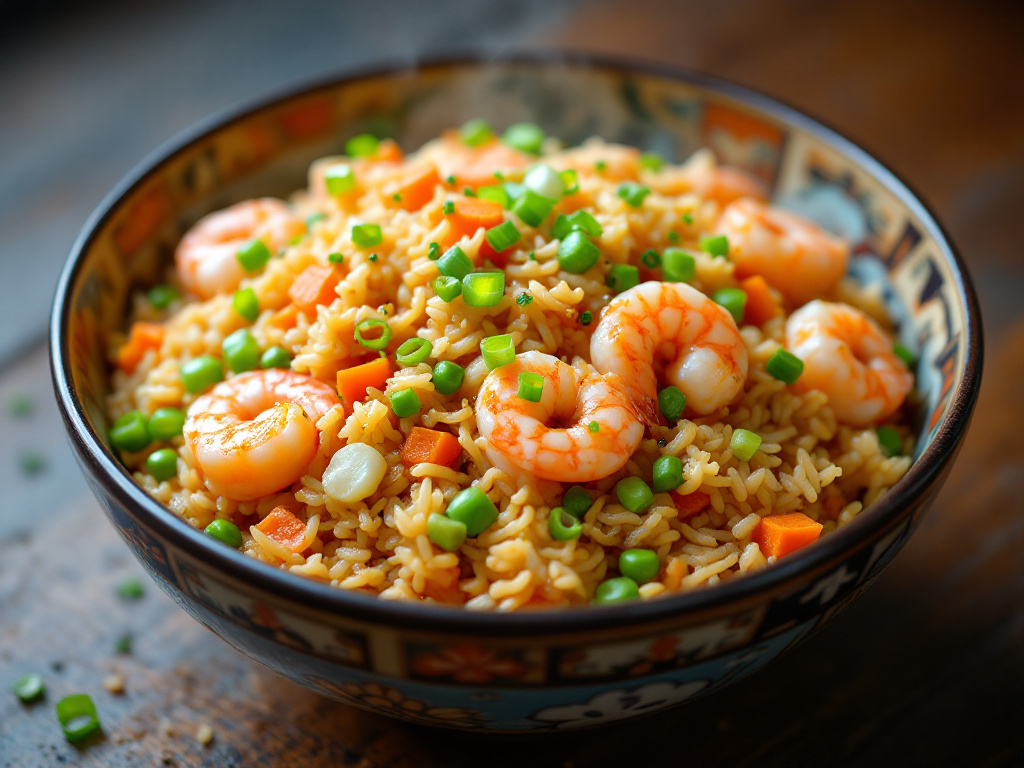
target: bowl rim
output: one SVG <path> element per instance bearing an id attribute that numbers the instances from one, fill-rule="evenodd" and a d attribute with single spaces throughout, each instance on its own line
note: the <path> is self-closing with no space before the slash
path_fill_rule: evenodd
<path id="1" fill-rule="evenodd" d="M 920 195 L 869 152 L 823 122 L 772 97 L 724 79 L 658 62 L 578 51 L 529 50 L 494 57 L 478 51 L 425 57 L 414 65 L 401 61 L 385 61 L 308 78 L 219 111 L 182 131 L 149 154 L 114 187 L 88 219 L 71 250 L 57 284 L 49 329 L 51 377 L 67 433 L 82 465 L 103 490 L 143 526 L 232 579 L 251 585 L 299 607 L 302 612 L 323 612 L 370 624 L 449 634 L 456 629 L 473 637 L 566 635 L 670 621 L 679 616 L 723 609 L 727 603 L 744 603 L 818 569 L 898 519 L 913 499 L 923 494 L 953 456 L 966 430 L 979 393 L 983 357 L 981 316 L 974 288 L 961 255 Z M 274 568 L 218 543 L 162 506 L 135 484 L 90 424 L 75 393 L 70 372 L 69 338 L 65 331 L 71 312 L 71 301 L 83 261 L 100 227 L 118 208 L 122 200 L 195 142 L 286 100 L 302 98 L 362 80 L 435 70 L 507 66 L 562 66 L 655 77 L 679 82 L 738 102 L 793 129 L 806 132 L 846 156 L 877 180 L 918 218 L 954 274 L 958 300 L 966 322 L 965 370 L 934 441 L 896 485 L 865 514 L 835 531 L 804 553 L 758 572 L 708 589 L 665 596 L 654 600 L 600 607 L 592 606 L 507 613 L 470 611 L 462 608 L 388 600 L 340 589 Z"/>

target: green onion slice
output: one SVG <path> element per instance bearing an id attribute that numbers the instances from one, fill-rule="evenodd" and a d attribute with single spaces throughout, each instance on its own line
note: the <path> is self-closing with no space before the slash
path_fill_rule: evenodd
<path id="1" fill-rule="evenodd" d="M 524 371 L 519 374 L 519 380 L 518 397 L 525 400 L 536 403 L 540 401 L 543 393 L 544 381 L 544 376 L 534 372 Z"/>
<path id="2" fill-rule="evenodd" d="M 499 304 L 504 295 L 505 283 L 505 273 L 502 271 L 476 272 L 468 274 L 462 280 L 462 295 L 466 305 L 474 307 L 491 307 Z"/>
<path id="3" fill-rule="evenodd" d="M 357 158 L 371 157 L 378 151 L 380 140 L 375 136 L 369 133 L 365 133 L 354 136 L 347 141 L 345 147 L 345 154 L 350 157 Z"/>
<path id="4" fill-rule="evenodd" d="M 399 346 L 396 352 L 396 359 L 399 364 L 404 367 L 409 367 L 417 365 L 427 360 L 432 350 L 432 344 L 429 340 L 418 337 L 414 337 L 409 339 Z"/>
<path id="5" fill-rule="evenodd" d="M 354 172 L 350 166 L 346 164 L 336 164 L 325 169 L 325 185 L 329 195 L 336 196 L 352 191 L 355 187 L 356 180 Z"/>
<path id="6" fill-rule="evenodd" d="M 511 363 L 515 358 L 515 347 L 511 334 L 502 334 L 483 339 L 480 344 L 480 350 L 489 371 Z"/>
<path id="7" fill-rule="evenodd" d="M 465 144 L 472 147 L 476 147 L 486 143 L 493 136 L 493 132 L 489 124 L 484 119 L 472 119 L 462 125 L 459 132 L 460 140 Z"/>
<path id="8" fill-rule="evenodd" d="M 66 697 L 57 702 L 56 706 L 57 716 L 67 740 L 72 743 L 79 743 L 98 731 L 101 727 L 95 706 L 91 698 L 86 694 L 76 694 Z"/>
<path id="9" fill-rule="evenodd" d="M 375 350 L 382 350 L 386 348 L 392 336 L 392 332 L 387 322 L 379 319 L 368 319 L 362 321 L 355 326 L 354 333 L 354 337 L 357 342 L 368 349 Z M 380 328 L 380 337 L 369 339 L 365 338 L 363 334 L 374 328 Z"/>
<path id="10" fill-rule="evenodd" d="M 549 532 L 553 539 L 560 541 L 568 541 L 578 539 L 582 532 L 582 524 L 580 520 L 562 507 L 554 507 L 549 514 Z"/>

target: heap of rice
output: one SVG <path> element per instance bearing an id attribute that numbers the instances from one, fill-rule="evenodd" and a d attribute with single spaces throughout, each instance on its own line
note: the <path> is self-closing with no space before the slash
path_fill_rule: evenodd
<path id="1" fill-rule="evenodd" d="M 909 468 L 909 456 L 885 457 L 874 429 L 839 425 L 822 392 L 797 393 L 765 372 L 765 363 L 783 342 L 785 318 L 740 328 L 751 359 L 743 395 L 719 412 L 650 428 L 622 471 L 587 486 L 594 500 L 577 541 L 554 541 L 547 518 L 569 485 L 511 476 L 488 462 L 474 416 L 474 397 L 487 373 L 478 346 L 487 335 L 512 334 L 518 352 L 537 350 L 586 369 L 590 335 L 612 294 L 605 281 L 612 264 L 638 262 L 643 251 L 678 245 L 696 257 L 695 287 L 706 293 L 737 284 L 730 261 L 700 252 L 698 242 L 713 226 L 722 205 L 692 189 L 693 168 L 712 162 L 703 152 L 684 165 L 637 171 L 651 192 L 638 208 L 616 195 L 620 179 L 634 172 L 636 151 L 596 141 L 562 152 L 547 142 L 544 163 L 579 169 L 579 192 L 564 198 L 539 229 L 514 219 L 523 237 L 508 255 L 505 296 L 496 307 L 477 308 L 441 301 L 429 284 L 439 271 L 427 248 L 449 234 L 442 206 L 463 188 L 442 182 L 429 203 L 411 213 L 395 205 L 387 186 L 413 163 L 436 162 L 443 171 L 451 137 L 433 142 L 401 162 L 366 163 L 360 172 L 358 194 L 334 197 L 325 192 L 323 170 L 338 159 L 319 160 L 311 169 L 309 189 L 296 194 L 290 203 L 300 215 L 324 214 L 245 285 L 254 289 L 262 311 L 252 326 L 233 310 L 231 293 L 206 300 L 179 300 L 160 313 L 138 294 L 131 318 L 165 322 L 163 347 L 146 355 L 131 374 L 116 370 L 108 409 L 112 418 L 137 408 L 148 414 L 165 405 L 186 408 L 194 399 L 181 385 L 181 364 L 204 353 L 219 357 L 225 336 L 248 326 L 263 349 L 279 344 L 294 353 L 292 368 L 332 383 L 338 370 L 366 356 L 352 335 L 356 323 L 366 319 L 385 319 L 393 331 L 389 352 L 414 335 L 433 342 L 432 360 L 396 372 L 383 391 L 371 390 L 346 418 L 339 408 L 319 420 L 319 453 L 299 483 L 254 502 L 240 502 L 211 493 L 179 436 L 172 443 L 179 456 L 177 476 L 161 483 L 145 472 L 146 451 L 124 456 L 138 484 L 177 515 L 200 529 L 216 518 L 230 519 L 242 530 L 245 554 L 295 574 L 388 599 L 436 601 L 484 611 L 586 604 L 601 581 L 617 574 L 619 552 L 639 546 L 656 552 L 662 565 L 660 577 L 640 586 L 641 599 L 709 586 L 770 565 L 751 536 L 765 515 L 798 511 L 824 524 L 823 535 L 849 522 L 887 491 Z M 437 547 L 427 537 L 427 517 L 471 484 L 484 491 L 500 510 L 496 524 L 452 553 Z M 369 444 L 385 457 L 389 469 L 375 493 L 359 502 L 342 503 L 323 492 L 322 475 L 335 451 L 353 441 Z M 676 494 L 706 493 L 710 503 L 696 515 L 681 514 L 672 495 L 658 492 L 651 507 L 638 514 L 621 507 L 611 489 L 627 474 L 650 480 L 652 463 L 666 453 L 682 459 L 685 481 Z M 582 275 L 560 271 L 551 227 L 556 215 L 586 208 L 603 226 L 600 263 Z M 289 310 L 288 289 L 295 277 L 311 264 L 326 264 L 332 252 L 345 255 L 336 298 L 311 316 Z M 465 451 L 456 469 L 423 463 L 407 469 L 398 453 L 413 426 L 451 430 Z M 306 546 L 299 554 L 285 549 L 253 526 L 280 504 L 306 522 Z M 430 373 L 436 360 L 454 360 L 466 368 L 464 387 L 451 397 L 435 392 Z M 835 296 L 887 323 L 879 296 L 844 280 Z M 749 462 L 734 457 L 729 440 L 738 427 L 760 434 L 764 443 Z M 401 420 L 392 413 L 388 396 L 404 388 L 414 388 L 423 406 L 419 414 Z M 379 223 L 384 241 L 371 249 L 354 246 L 350 228 L 357 223 Z M 459 244 L 479 267 L 482 230 Z M 586 327 L 578 318 L 589 310 L 595 321 Z M 908 430 L 901 428 L 906 454 L 912 445 Z"/>

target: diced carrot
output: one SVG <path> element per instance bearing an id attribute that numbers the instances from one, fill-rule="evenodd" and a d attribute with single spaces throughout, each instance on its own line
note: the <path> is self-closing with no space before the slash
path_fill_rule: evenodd
<path id="1" fill-rule="evenodd" d="M 335 289 L 341 278 L 340 272 L 333 266 L 312 265 L 306 268 L 293 282 L 289 289 L 288 294 L 295 306 L 300 310 L 308 314 L 315 314 L 317 305 L 329 305 L 337 296 Z"/>
<path id="2" fill-rule="evenodd" d="M 500 204 L 494 201 L 475 198 L 462 198 L 454 200 L 454 212 L 446 217 L 449 223 L 449 233 L 443 246 L 449 247 L 457 242 L 463 237 L 472 237 L 481 227 L 487 229 L 501 224 L 504 220 L 503 210 Z M 488 254 L 481 249 L 481 255 L 487 258 Z"/>
<path id="3" fill-rule="evenodd" d="M 288 330 L 296 326 L 299 309 L 293 303 L 277 311 L 267 319 L 266 323 L 282 330 Z"/>
<path id="4" fill-rule="evenodd" d="M 773 556 L 780 558 L 816 541 L 820 536 L 823 526 L 802 513 L 781 514 L 763 518 L 755 528 L 752 537 L 765 557 Z"/>
<path id="5" fill-rule="evenodd" d="M 116 361 L 119 368 L 128 373 L 132 373 L 138 365 L 147 351 L 151 349 L 159 349 L 162 345 L 165 331 L 163 325 L 138 321 L 132 325 L 127 342 L 117 352 Z"/>
<path id="6" fill-rule="evenodd" d="M 458 186 L 469 186 L 475 189 L 479 187 L 496 183 L 495 172 L 506 172 L 525 168 L 533 159 L 521 152 L 502 143 L 495 141 L 468 153 L 468 157 L 453 170 Z"/>
<path id="7" fill-rule="evenodd" d="M 378 161 L 398 163 L 403 160 L 404 155 L 400 147 L 394 140 L 389 139 L 385 139 L 380 141 L 376 152 L 372 158 Z"/>
<path id="8" fill-rule="evenodd" d="M 415 169 L 408 175 L 393 181 L 384 186 L 383 191 L 387 198 L 392 200 L 405 210 L 410 211 L 417 211 L 433 199 L 436 188 L 440 183 L 440 178 L 435 167 L 431 165 L 426 165 Z"/>
<path id="9" fill-rule="evenodd" d="M 686 495 L 679 494 L 673 491 L 670 494 L 679 513 L 679 519 L 684 520 L 697 514 L 704 510 L 710 503 L 710 495 L 698 490 Z"/>
<path id="10" fill-rule="evenodd" d="M 381 357 L 361 365 L 337 371 L 337 386 L 339 394 L 344 401 L 347 410 L 350 411 L 355 402 L 360 402 L 365 398 L 367 390 L 372 387 L 380 390 L 384 389 L 385 383 L 392 373 L 391 365 L 387 358 Z"/>
<path id="11" fill-rule="evenodd" d="M 462 448 L 457 438 L 449 432 L 418 427 L 414 427 L 404 443 L 400 453 L 400 460 L 407 466 L 412 466 L 419 463 L 429 463 L 451 467 L 456 460 L 461 456 Z"/>
<path id="12" fill-rule="evenodd" d="M 665 575 L 663 582 L 669 590 L 677 589 L 680 585 L 683 577 L 687 574 L 687 566 L 680 558 L 676 557 L 671 559 L 665 569 Z"/>
<path id="13" fill-rule="evenodd" d="M 269 538 L 293 552 L 300 552 L 304 547 L 306 525 L 284 506 L 276 507 L 259 523 L 255 527 Z"/>
<path id="14" fill-rule="evenodd" d="M 748 323 L 759 326 L 768 320 L 781 314 L 782 308 L 765 279 L 760 275 L 754 275 L 741 281 L 740 286 L 747 296 L 744 319 Z"/>

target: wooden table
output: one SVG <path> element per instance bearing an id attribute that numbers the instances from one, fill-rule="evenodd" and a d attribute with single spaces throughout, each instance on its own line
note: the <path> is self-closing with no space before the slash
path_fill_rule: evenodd
<path id="1" fill-rule="evenodd" d="M 531 38 L 531 43 L 632 54 L 701 69 L 769 92 L 818 115 L 876 151 L 930 200 L 964 254 L 978 287 L 986 326 L 987 357 L 983 389 L 969 438 L 939 500 L 909 544 L 869 592 L 816 636 L 759 674 L 694 704 L 633 723 L 589 733 L 474 739 L 399 724 L 319 698 L 257 666 L 190 619 L 150 584 L 143 599 L 125 602 L 115 595 L 115 584 L 142 571 L 103 519 L 71 460 L 49 393 L 44 349 L 37 347 L 0 371 L 0 404 L 19 393 L 30 393 L 36 408 L 28 418 L 0 413 L 0 638 L 0 765 L 186 766 L 603 766 L 1024 765 L 1024 511 L 1020 488 L 1024 475 L 1024 260 L 1021 247 L 1024 206 L 1024 25 L 1021 10 L 995 4 L 952 11 L 926 2 L 723 4 L 621 1 L 581 8 Z M 57 697 L 88 690 L 98 704 L 106 737 L 80 750 L 63 741 L 52 709 Z M 13 679 L 32 670 L 44 674 L 49 690 L 46 701 L 25 708 L 6 692 Z M 28 478 L 16 466 L 26 450 L 45 457 L 45 471 Z M 101 683 L 112 672 L 124 678 L 124 694 L 109 694 Z M 202 723 L 214 728 L 214 740 L 204 748 L 193 736 Z M 132 635 L 132 654 L 117 654 L 114 644 L 127 632 Z M 76 205 L 54 193 L 49 199 L 61 214 Z"/>

